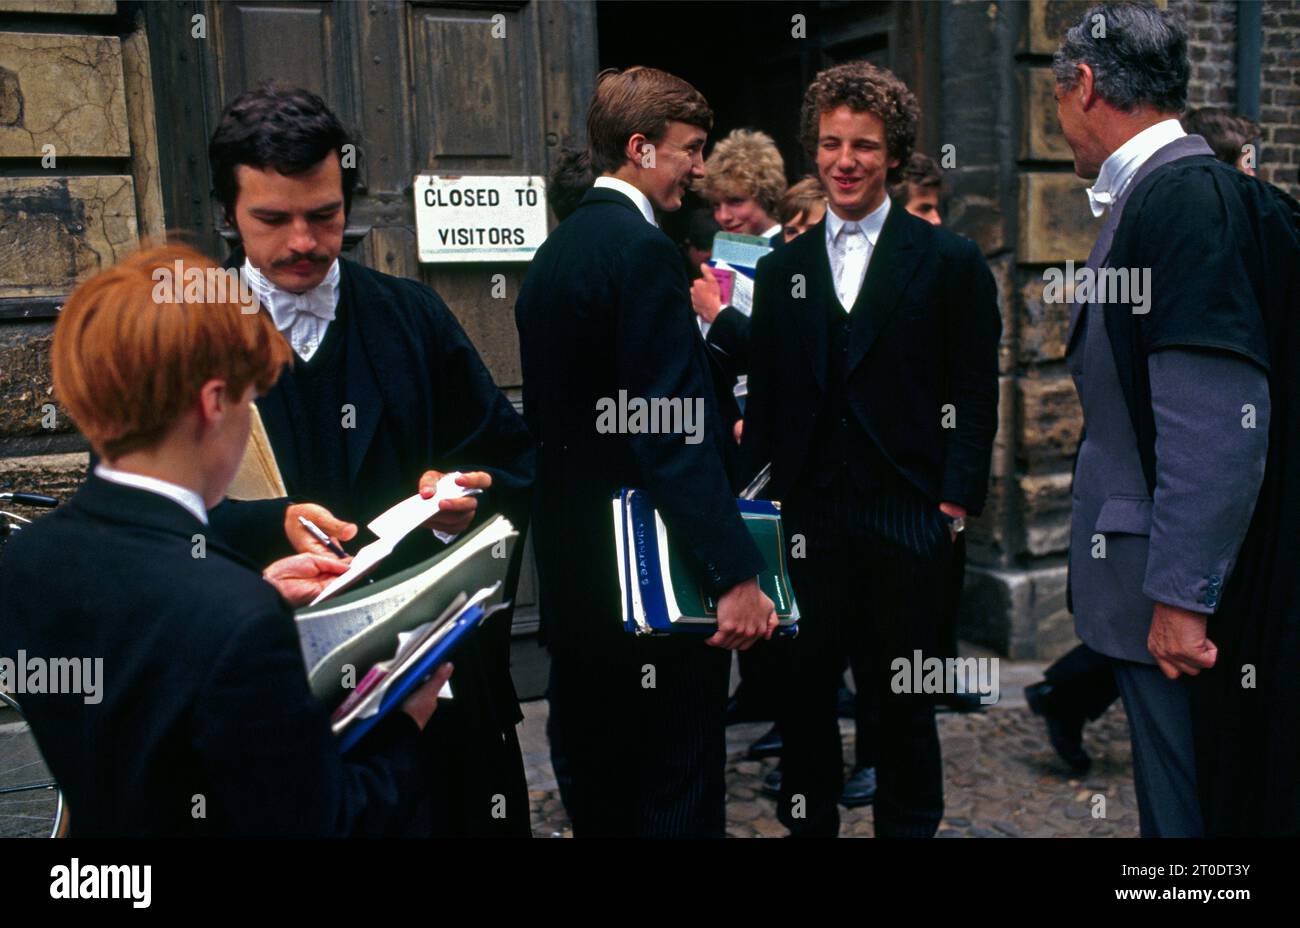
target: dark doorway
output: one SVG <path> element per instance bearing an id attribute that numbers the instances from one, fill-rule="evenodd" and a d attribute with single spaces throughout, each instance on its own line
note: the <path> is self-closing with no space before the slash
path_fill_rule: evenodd
<path id="1" fill-rule="evenodd" d="M 931 111 L 929 65 L 937 63 L 937 19 L 932 3 L 868 2 L 693 2 L 647 3 L 599 0 L 597 8 L 598 60 L 601 68 L 647 65 L 664 69 L 689 81 L 708 99 L 716 118 L 709 144 L 736 128 L 760 129 L 773 137 L 785 161 L 787 179 L 792 182 L 813 169 L 798 140 L 799 111 L 804 90 L 819 69 L 859 57 L 892 69 L 916 91 L 925 111 Z M 663 218 L 665 231 L 676 240 L 683 238 L 685 217 L 702 202 L 692 194 L 681 211 Z M 926 127 L 923 120 L 920 142 L 925 143 Z M 805 17 L 801 31 L 795 16 Z"/>

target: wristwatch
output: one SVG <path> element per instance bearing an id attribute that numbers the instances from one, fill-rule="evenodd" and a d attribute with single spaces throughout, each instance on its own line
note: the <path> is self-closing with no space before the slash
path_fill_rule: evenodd
<path id="1" fill-rule="evenodd" d="M 941 517 L 949 524 L 949 526 L 956 535 L 962 533 L 965 529 L 965 521 L 964 517 L 955 517 L 941 511 L 940 512 Z"/>

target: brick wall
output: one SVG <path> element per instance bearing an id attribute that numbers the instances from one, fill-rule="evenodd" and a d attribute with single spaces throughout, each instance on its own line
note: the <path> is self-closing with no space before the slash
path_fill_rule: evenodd
<path id="1" fill-rule="evenodd" d="M 1300 196 L 1297 171 L 1300 166 L 1300 0 L 1264 0 L 1261 9 L 1262 47 L 1261 51 L 1260 104 L 1261 146 L 1257 163 L 1260 177 Z M 1237 109 L 1236 67 L 1238 3 L 1233 0 L 1170 0 L 1168 7 L 1180 13 L 1188 23 L 1190 36 L 1189 55 L 1192 67 L 1188 98 L 1188 107 L 1217 106 Z"/>
<path id="2" fill-rule="evenodd" d="M 1235 104 L 1236 59 L 1236 31 L 1237 3 L 1233 0 L 1171 0 L 1167 8 L 1182 15 L 1189 28 L 1189 57 L 1191 64 L 1191 76 L 1188 93 L 1188 108 L 1207 106 L 1231 107 Z"/>
<path id="3" fill-rule="evenodd" d="M 1300 198 L 1300 185 L 1297 181 L 1297 172 L 1300 168 L 1300 0 L 1270 0 L 1263 3 L 1260 100 L 1262 139 L 1259 166 L 1260 176 Z"/>

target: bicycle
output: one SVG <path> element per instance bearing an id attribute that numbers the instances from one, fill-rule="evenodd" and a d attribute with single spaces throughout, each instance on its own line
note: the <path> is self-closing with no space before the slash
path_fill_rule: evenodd
<path id="1" fill-rule="evenodd" d="M 0 690 L 0 837 L 62 837 L 66 835 L 69 821 L 64 798 L 41 756 L 35 739 L 16 698 Z M 57 505 L 57 499 L 36 494 L 16 492 L 0 492 L 0 501 L 40 508 L 50 508 Z M 0 508 L 0 552 L 6 542 L 32 520 Z"/>

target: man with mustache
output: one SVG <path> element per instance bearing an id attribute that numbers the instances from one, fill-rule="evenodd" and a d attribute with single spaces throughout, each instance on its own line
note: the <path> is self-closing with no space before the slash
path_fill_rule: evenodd
<path id="1" fill-rule="evenodd" d="M 977 246 L 892 204 L 885 189 L 913 150 L 918 112 L 914 96 L 891 72 L 857 60 L 822 71 L 806 91 L 801 116 L 802 137 L 827 193 L 828 213 L 821 223 L 758 262 L 742 458 L 750 472 L 771 462 L 770 498 L 780 499 L 790 536 L 805 543 L 789 562 L 802 617 L 800 634 L 791 642 L 791 675 L 779 720 L 785 741 L 779 818 L 797 836 L 837 836 L 843 777 L 836 694 L 846 653 L 863 653 L 867 669 L 855 683 L 877 706 L 875 833 L 882 837 L 931 837 L 943 814 L 942 770 L 932 695 L 896 689 L 898 658 L 908 665 L 943 652 L 941 629 L 957 534 L 984 503 L 996 424 L 998 313 L 995 282 Z"/>
<path id="2" fill-rule="evenodd" d="M 407 536 L 381 566 L 385 573 L 411 565 L 441 550 L 445 539 L 467 530 L 483 510 L 505 514 L 521 531 L 525 526 L 535 452 L 525 424 L 493 381 L 468 338 L 438 294 L 420 284 L 380 273 L 339 257 L 356 175 L 355 144 L 322 99 L 309 91 L 268 84 L 237 97 L 223 112 L 209 147 L 216 196 L 240 242 L 228 265 L 240 268 L 265 309 L 294 350 L 293 362 L 257 405 L 292 501 L 226 502 L 213 510 L 213 525 L 257 564 L 270 562 L 289 541 L 300 550 L 329 553 L 296 523 L 301 513 L 354 551 L 368 540 L 354 523 L 364 523 L 417 491 L 429 497 L 443 472 L 462 471 L 461 485 L 484 489 L 482 497 L 448 501 L 426 527 Z M 422 738 L 436 771 L 430 822 L 412 822 L 412 832 L 457 835 L 530 835 L 529 809 L 515 726 L 521 717 L 508 670 L 509 616 L 496 616 L 459 652 L 453 694 Z M 511 597 L 518 562 L 508 574 Z"/>

